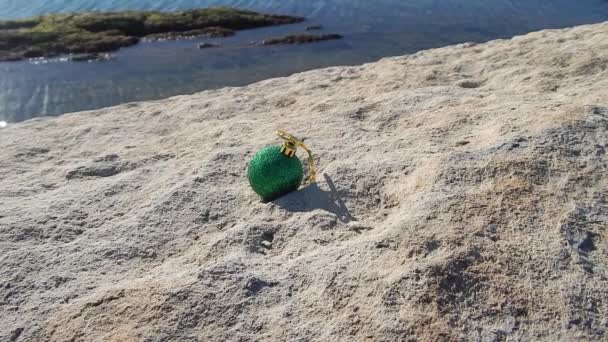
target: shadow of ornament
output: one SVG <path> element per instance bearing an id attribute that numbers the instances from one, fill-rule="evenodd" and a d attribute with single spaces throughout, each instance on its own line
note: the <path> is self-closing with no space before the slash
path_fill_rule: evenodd
<path id="1" fill-rule="evenodd" d="M 287 194 L 273 201 L 274 204 L 290 212 L 308 212 L 316 210 L 323 210 L 333 214 L 343 223 L 348 223 L 352 221 L 358 221 L 351 214 L 338 192 L 332 180 L 328 175 L 324 174 L 325 183 L 329 189 L 329 191 L 322 190 L 317 183 L 312 183 L 306 187 L 296 191 Z"/>

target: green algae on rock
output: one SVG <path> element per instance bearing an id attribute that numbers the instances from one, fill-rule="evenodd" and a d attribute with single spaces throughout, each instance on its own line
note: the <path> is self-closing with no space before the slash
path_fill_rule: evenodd
<path id="1" fill-rule="evenodd" d="M 233 34 L 237 30 L 301 22 L 304 18 L 291 16 L 266 14 L 223 7 L 218 7 L 175 12 L 142 11 L 73 13 L 63 14 L 51 14 L 37 17 L 7 21 L 0 21 L 0 61 L 17 60 L 34 57 L 51 57 L 63 54 L 107 52 L 138 43 L 142 37 L 151 36 L 153 40 L 164 34 L 172 36 L 199 34 L 209 37 L 216 35 L 222 37 Z"/>

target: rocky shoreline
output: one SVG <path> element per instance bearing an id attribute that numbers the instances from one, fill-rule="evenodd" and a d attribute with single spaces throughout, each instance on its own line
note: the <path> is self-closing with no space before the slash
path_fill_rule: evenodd
<path id="1" fill-rule="evenodd" d="M 97 53 L 114 51 L 120 48 L 137 44 L 142 39 L 149 40 L 181 39 L 187 37 L 224 37 L 232 35 L 238 30 L 302 22 L 304 18 L 291 16 L 266 14 L 230 8 L 219 7 L 176 12 L 131 11 L 123 12 L 54 14 L 12 21 L 0 21 L 0 61 L 14 61 L 27 58 L 50 57 L 66 54 Z"/>
<path id="2" fill-rule="evenodd" d="M 466 43 L 356 66 L 325 68 L 252 84 L 47 118 L 38 118 L 0 128 L 0 341 L 604 341 L 608 336 L 608 158 L 608 23 L 557 30 L 548 30 L 482 44 Z M 272 132 L 283 128 L 306 142 L 315 157 L 318 182 L 270 203 L 262 203 L 247 182 L 247 163 L 258 149 L 280 143 Z"/>

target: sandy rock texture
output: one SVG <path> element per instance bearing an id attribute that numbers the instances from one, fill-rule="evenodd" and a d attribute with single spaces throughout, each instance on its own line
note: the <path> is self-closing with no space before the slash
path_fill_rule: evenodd
<path id="1" fill-rule="evenodd" d="M 608 339 L 608 23 L 563 30 L 542 31 L 508 40 L 453 46 L 353 67 L 334 67 L 238 87 L 21 123 L 0 129 L 0 341 L 595 341 Z M 262 204 L 247 184 L 247 161 L 259 148 L 280 142 L 272 133 L 280 127 L 307 141 L 318 163 L 318 183 L 270 203 Z"/>

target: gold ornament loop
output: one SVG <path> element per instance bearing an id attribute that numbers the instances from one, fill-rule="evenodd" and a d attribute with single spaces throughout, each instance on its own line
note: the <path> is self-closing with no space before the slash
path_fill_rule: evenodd
<path id="1" fill-rule="evenodd" d="M 300 140 L 296 138 L 292 135 L 283 130 L 278 130 L 274 132 L 284 141 L 281 149 L 281 153 L 291 158 L 294 158 L 298 146 L 302 148 L 306 151 L 308 155 L 309 169 L 309 175 L 307 179 L 308 183 L 312 183 L 316 181 L 316 173 L 315 166 L 313 158 L 312 153 L 308 147 Z"/>

